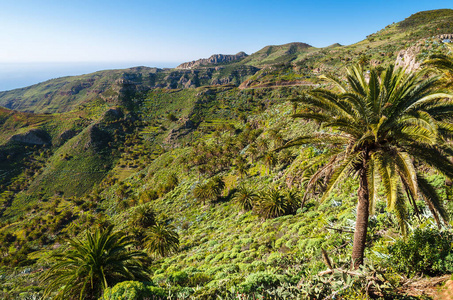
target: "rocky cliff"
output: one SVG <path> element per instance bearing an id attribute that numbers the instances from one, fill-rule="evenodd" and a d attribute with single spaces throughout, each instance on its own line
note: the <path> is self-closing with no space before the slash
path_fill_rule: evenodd
<path id="1" fill-rule="evenodd" d="M 178 69 L 191 69 L 195 67 L 206 65 L 220 64 L 234 62 L 234 61 L 238 61 L 248 56 L 245 52 L 240 52 L 234 55 L 215 54 L 210 57 L 206 59 L 200 59 L 195 61 L 183 63 L 176 67 Z"/>

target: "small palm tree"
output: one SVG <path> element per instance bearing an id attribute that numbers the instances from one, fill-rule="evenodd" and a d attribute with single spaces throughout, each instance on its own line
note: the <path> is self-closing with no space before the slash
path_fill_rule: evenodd
<path id="1" fill-rule="evenodd" d="M 258 156 L 259 152 L 259 151 L 256 145 L 254 144 L 252 144 L 248 147 L 247 152 L 250 156 L 252 164 L 253 163 L 254 163 Z"/>
<path id="2" fill-rule="evenodd" d="M 197 183 L 194 188 L 192 192 L 195 199 L 196 198 L 198 200 L 203 202 L 203 205 L 205 205 L 206 201 L 209 200 L 210 195 L 209 195 L 207 190 L 205 186 L 205 184 L 199 183 Z"/>
<path id="3" fill-rule="evenodd" d="M 236 164 L 236 169 L 238 173 L 239 174 L 241 179 L 242 179 L 244 175 L 247 175 L 247 165 L 248 164 L 244 163 L 241 162 Z"/>
<path id="4" fill-rule="evenodd" d="M 240 185 L 235 193 L 234 200 L 238 202 L 238 203 L 241 207 L 243 211 L 248 211 L 252 209 L 254 204 L 257 199 L 257 195 L 253 190 L 248 188 L 244 185 Z"/>
<path id="5" fill-rule="evenodd" d="M 325 77 L 335 84 L 339 91 L 335 93 L 329 90 L 317 89 L 306 94 L 301 103 L 306 110 L 292 117 L 319 121 L 323 127 L 323 131 L 300 137 L 286 144 L 283 148 L 299 145 L 315 145 L 329 149 L 326 162 L 309 180 L 306 191 L 311 191 L 318 179 L 324 178 L 329 172 L 329 179 L 323 199 L 344 179 L 355 174 L 359 179 L 357 213 L 352 254 L 352 268 L 358 268 L 363 262 L 369 214 L 373 212 L 374 204 L 378 197 L 378 188 L 381 181 L 387 198 L 387 206 L 399 217 L 401 230 L 405 231 L 405 200 L 415 206 L 418 199 L 423 199 L 439 224 L 441 219 L 447 220 L 447 214 L 436 191 L 416 168 L 416 163 L 422 163 L 432 167 L 449 177 L 453 177 L 453 165 L 447 158 L 453 151 L 445 142 L 447 137 L 453 136 L 453 126 L 448 122 L 453 112 L 453 96 L 439 91 L 438 78 L 424 79 L 424 73 L 407 74 L 404 70 L 390 66 L 379 75 L 375 69 L 370 71 L 369 79 L 365 79 L 363 67 L 359 65 L 347 69 L 346 83 L 332 77 Z M 403 197 L 405 190 L 409 198 Z"/>
<path id="6" fill-rule="evenodd" d="M 119 282 L 127 280 L 148 280 L 149 278 L 143 264 L 147 256 L 145 252 L 132 250 L 133 242 L 129 237 L 120 232 L 113 232 L 113 226 L 104 229 L 100 228 L 96 229 L 95 232 L 86 232 L 86 240 L 69 239 L 70 248 L 63 253 L 54 255 L 55 264 L 39 278 L 46 287 L 44 294 L 45 298 L 49 297 L 54 293 L 54 299 L 98 299 L 106 287 L 113 286 Z"/>
<path id="7" fill-rule="evenodd" d="M 130 222 L 132 226 L 142 228 L 148 228 L 154 225 L 156 225 L 156 214 L 152 207 L 149 205 L 145 205 L 138 206 L 135 210 L 131 217 L 131 221 Z"/>
<path id="8" fill-rule="evenodd" d="M 242 179 L 244 175 L 247 175 L 247 160 L 242 156 L 240 155 L 236 157 L 235 161 L 236 169 L 239 174 L 241 179 Z"/>
<path id="9" fill-rule="evenodd" d="M 286 215 L 295 213 L 300 204 L 299 198 L 297 197 L 296 193 L 292 191 L 280 190 L 276 188 L 271 188 L 271 189 L 263 191 L 259 193 L 257 203 L 254 208 L 259 215 L 266 219 L 274 218 Z"/>
<path id="10" fill-rule="evenodd" d="M 264 162 L 267 167 L 268 167 L 268 173 L 270 173 L 272 168 L 277 164 L 277 158 L 274 152 L 267 152 L 263 157 Z"/>
<path id="11" fill-rule="evenodd" d="M 199 183 L 194 187 L 193 192 L 193 196 L 197 199 L 203 202 L 204 205 L 206 201 L 208 201 L 215 202 L 220 196 L 222 192 L 225 187 L 225 183 L 221 177 L 216 176 L 211 179 L 206 183 L 205 184 Z"/>
<path id="12" fill-rule="evenodd" d="M 150 228 L 146 236 L 145 241 L 145 248 L 151 253 L 158 256 L 163 257 L 175 252 L 179 249 L 179 236 L 173 227 L 169 226 L 162 223 L 158 223 Z"/>
<path id="13" fill-rule="evenodd" d="M 257 147 L 259 151 L 264 152 L 268 150 L 269 148 L 269 141 L 266 139 L 262 138 L 257 141 Z"/>

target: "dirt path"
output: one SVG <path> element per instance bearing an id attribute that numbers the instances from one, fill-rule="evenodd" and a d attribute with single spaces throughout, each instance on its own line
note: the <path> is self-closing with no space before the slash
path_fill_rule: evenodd
<path id="1" fill-rule="evenodd" d="M 450 278 L 445 284 L 437 293 L 433 298 L 433 300 L 453 300 L 453 282 Z"/>

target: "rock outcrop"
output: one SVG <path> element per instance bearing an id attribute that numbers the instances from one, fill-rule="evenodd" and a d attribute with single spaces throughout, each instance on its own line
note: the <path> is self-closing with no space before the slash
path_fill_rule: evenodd
<path id="1" fill-rule="evenodd" d="M 233 62 L 238 61 L 248 56 L 245 52 L 239 52 L 238 54 L 232 55 L 216 54 L 206 59 L 200 59 L 195 61 L 183 63 L 176 67 L 178 69 L 191 69 L 195 67 L 206 65 L 221 64 Z"/>
<path id="2" fill-rule="evenodd" d="M 47 132 L 43 130 L 39 129 L 32 129 L 27 132 L 22 134 L 13 135 L 10 139 L 10 141 L 22 143 L 35 145 L 39 145 L 50 144 L 51 142 L 51 138 Z"/>
<path id="3" fill-rule="evenodd" d="M 420 67 L 420 62 L 416 60 L 417 54 L 420 53 L 420 49 L 421 51 L 420 45 L 415 45 L 405 50 L 401 50 L 398 54 L 395 62 L 395 66 L 405 68 L 407 72 L 411 72 L 419 69 Z"/>

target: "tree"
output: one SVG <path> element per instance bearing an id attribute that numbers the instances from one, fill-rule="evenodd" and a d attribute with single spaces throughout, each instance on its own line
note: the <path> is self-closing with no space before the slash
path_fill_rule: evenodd
<path id="1" fill-rule="evenodd" d="M 277 161 L 277 158 L 274 152 L 266 152 L 263 157 L 263 160 L 265 164 L 268 168 L 268 173 L 270 174 L 272 168 L 276 165 Z"/>
<path id="2" fill-rule="evenodd" d="M 300 204 L 299 198 L 294 191 L 280 190 L 276 188 L 271 188 L 260 192 L 257 198 L 256 204 L 254 208 L 259 215 L 266 219 L 274 218 L 295 213 Z"/>
<path id="3" fill-rule="evenodd" d="M 443 74 L 441 81 L 446 88 L 453 89 L 453 56 L 449 56 L 442 54 L 431 55 L 428 60 L 423 63 L 423 66 L 429 67 Z M 450 49 L 453 50 L 453 46 L 450 46 Z"/>
<path id="4" fill-rule="evenodd" d="M 136 208 L 132 216 L 131 215 L 130 223 L 132 226 L 141 228 L 145 229 L 150 227 L 154 225 L 156 225 L 156 214 L 152 207 L 149 205 L 145 204 L 140 206 Z"/>
<path id="5" fill-rule="evenodd" d="M 248 211 L 252 209 L 255 201 L 257 200 L 257 195 L 253 190 L 248 188 L 244 185 L 240 185 L 235 193 L 234 200 L 238 202 L 238 203 L 241 207 L 243 211 Z"/>
<path id="6" fill-rule="evenodd" d="M 173 227 L 166 225 L 162 223 L 158 223 L 150 228 L 150 229 L 146 236 L 145 244 L 145 248 L 150 252 L 156 255 L 163 257 L 175 252 L 179 249 L 179 236 L 176 231 L 174 231 Z"/>
<path id="7" fill-rule="evenodd" d="M 127 280 L 148 280 L 149 278 L 143 266 L 143 263 L 147 256 L 144 252 L 131 249 L 133 242 L 129 237 L 120 232 L 113 232 L 113 226 L 104 229 L 98 228 L 94 233 L 87 231 L 85 240 L 69 239 L 70 248 L 63 253 L 52 255 L 56 262 L 51 268 L 42 275 L 41 279 L 46 288 L 44 292 L 44 298 L 50 297 L 53 292 L 57 292 L 54 299 L 98 299 L 105 288 L 112 286 L 119 282 Z"/>
<path id="8" fill-rule="evenodd" d="M 387 205 L 397 216 L 400 221 L 401 231 L 405 231 L 404 219 L 406 215 L 405 200 L 409 201 L 417 212 L 416 200 L 423 199 L 439 224 L 441 219 L 447 221 L 447 215 L 435 190 L 416 168 L 416 163 L 422 163 L 432 167 L 449 177 L 453 177 L 453 165 L 446 157 L 452 153 L 452 149 L 446 145 L 445 139 L 453 134 L 453 125 L 446 121 L 453 111 L 452 95 L 439 91 L 438 77 L 423 80 L 424 72 L 408 74 L 403 70 L 390 66 L 379 75 L 373 68 L 370 72 L 368 82 L 365 78 L 362 66 L 358 65 L 347 69 L 346 83 L 333 77 L 324 77 L 335 84 L 339 91 L 335 92 L 323 89 L 312 90 L 302 97 L 302 106 L 307 110 L 292 117 L 319 121 L 323 127 L 322 131 L 293 139 L 281 148 L 309 144 L 329 148 L 325 158 L 327 162 L 316 171 L 308 182 L 304 202 L 308 193 L 318 180 L 330 176 L 322 200 L 344 179 L 352 175 L 357 175 L 359 180 L 357 214 L 353 246 L 351 267 L 356 268 L 363 263 L 369 213 L 373 211 L 378 196 L 377 189 L 382 182 L 387 199 Z M 407 194 L 405 198 L 403 191 Z"/>
<path id="9" fill-rule="evenodd" d="M 212 178 L 205 184 L 199 183 L 194 187 L 193 192 L 193 196 L 197 199 L 201 201 L 202 201 L 204 205 L 207 199 L 208 200 L 212 202 L 217 201 L 220 196 L 222 192 L 225 187 L 225 183 L 221 177 L 217 176 Z"/>

